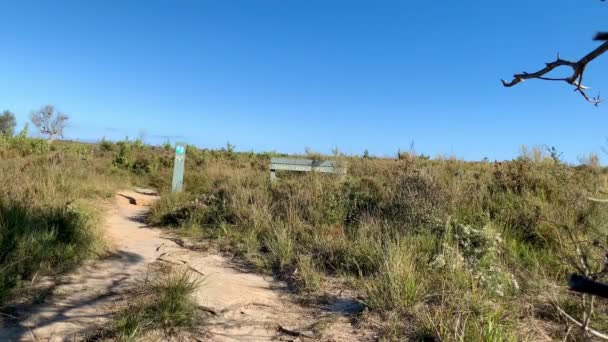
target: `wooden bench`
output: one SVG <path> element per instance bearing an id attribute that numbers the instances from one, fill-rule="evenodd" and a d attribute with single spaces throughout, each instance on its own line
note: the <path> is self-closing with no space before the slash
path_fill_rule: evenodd
<path id="1" fill-rule="evenodd" d="M 271 158 L 269 169 L 270 169 L 270 179 L 273 180 L 277 179 L 276 175 L 276 171 L 281 170 L 285 171 L 308 172 L 314 171 L 315 172 L 341 174 L 346 174 L 346 169 L 337 167 L 333 161 L 327 161 L 307 159 L 281 158 Z"/>

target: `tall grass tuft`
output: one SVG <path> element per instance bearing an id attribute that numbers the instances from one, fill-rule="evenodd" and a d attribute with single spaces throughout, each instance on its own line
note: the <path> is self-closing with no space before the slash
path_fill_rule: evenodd
<path id="1" fill-rule="evenodd" d="M 113 326 L 108 334 L 115 334 L 119 340 L 130 341 L 149 330 L 156 329 L 168 330 L 174 328 L 191 326 L 196 321 L 198 307 L 193 296 L 200 286 L 202 282 L 189 272 L 170 269 L 163 270 L 149 283 L 145 284 L 143 291 L 131 301 L 126 309 L 118 313 L 114 319 Z"/>
<path id="2" fill-rule="evenodd" d="M 417 258 L 415 246 L 406 244 L 402 240 L 388 245 L 385 251 L 385 255 L 377 274 L 373 276 L 367 281 L 365 286 L 367 294 L 367 304 L 370 308 L 381 312 L 394 311 L 402 312 L 423 301 L 428 290 L 428 276 L 421 267 L 422 263 Z"/>

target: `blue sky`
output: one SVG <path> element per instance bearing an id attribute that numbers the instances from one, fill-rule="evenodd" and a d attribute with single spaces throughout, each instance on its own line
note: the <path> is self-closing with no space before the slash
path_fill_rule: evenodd
<path id="1" fill-rule="evenodd" d="M 565 58 L 577 59 L 598 45 L 590 39 L 597 30 L 607 29 L 608 5 L 597 0 L 423 1 L 245 0 L 51 1 L 0 1 L 2 24 L 0 32 L 0 109 L 11 109 L 23 125 L 32 109 L 51 103 L 72 117 L 67 137 L 94 141 L 104 136 L 113 139 L 138 136 L 142 131 L 147 142 L 158 143 L 168 138 L 207 147 L 221 147 L 229 140 L 239 150 L 303 152 L 305 147 L 328 153 L 335 145 L 347 153 L 361 153 L 366 149 L 376 155 L 394 155 L 398 148 L 407 149 L 413 140 L 418 153 L 455 155 L 467 159 L 511 159 L 522 144 L 556 146 L 570 162 L 589 152 L 600 152 L 608 136 L 608 102 L 597 108 L 585 102 L 565 84 L 531 81 L 510 89 L 503 88 L 499 80 L 522 70 L 535 71 L 554 58 L 558 51 Z M 584 83 L 608 95 L 608 55 L 589 65 Z"/>

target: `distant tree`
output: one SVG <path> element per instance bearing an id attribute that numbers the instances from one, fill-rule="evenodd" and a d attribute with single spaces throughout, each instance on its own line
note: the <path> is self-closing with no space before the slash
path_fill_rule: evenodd
<path id="1" fill-rule="evenodd" d="M 55 110 L 54 106 L 50 105 L 46 105 L 30 114 L 30 119 L 33 125 L 39 130 L 41 134 L 45 135 L 50 142 L 59 137 L 63 138 L 63 133 L 69 119 L 68 116 Z"/>
<path id="2" fill-rule="evenodd" d="M 363 158 L 366 159 L 370 158 L 370 155 L 368 150 L 366 148 L 363 153 Z"/>
<path id="3" fill-rule="evenodd" d="M 333 154 L 334 158 L 338 158 L 341 154 L 341 153 L 338 147 L 336 145 L 332 150 L 332 156 Z"/>
<path id="4" fill-rule="evenodd" d="M 99 147 L 101 151 L 112 151 L 114 146 L 114 143 L 108 140 L 104 137 L 103 137 L 99 144 Z"/>
<path id="5" fill-rule="evenodd" d="M 559 163 L 561 162 L 561 158 L 563 153 L 558 151 L 554 146 L 551 147 L 546 147 L 546 151 L 548 152 L 550 157 L 554 162 Z"/>
<path id="6" fill-rule="evenodd" d="M 0 116 L 0 135 L 8 135 L 12 136 L 14 134 L 14 130 L 17 124 L 15 116 L 11 111 L 5 110 Z"/>
<path id="7" fill-rule="evenodd" d="M 231 154 L 233 153 L 235 149 L 235 145 L 231 144 L 229 141 L 226 143 L 225 150 L 229 153 L 227 154 Z"/>

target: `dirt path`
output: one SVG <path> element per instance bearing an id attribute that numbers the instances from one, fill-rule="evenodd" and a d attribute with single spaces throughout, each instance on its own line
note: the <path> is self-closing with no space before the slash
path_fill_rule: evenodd
<path id="1" fill-rule="evenodd" d="M 359 336 L 342 311 L 342 303 L 314 308 L 305 308 L 294 303 L 281 284 L 256 274 L 246 272 L 235 267 L 223 256 L 192 251 L 182 247 L 159 229 L 147 227 L 142 221 L 149 203 L 154 200 L 153 196 L 127 190 L 116 195 L 116 206 L 106 215 L 105 232 L 113 252 L 109 257 L 84 266 L 76 272 L 60 279 L 53 284 L 44 303 L 29 307 L 18 308 L 17 319 L 7 323 L 0 330 L 0 341 L 49 341 L 82 340 L 85 334 L 109 321 L 113 310 L 117 303 L 128 300 L 128 291 L 142 283 L 149 265 L 160 256 L 169 262 L 184 263 L 204 274 L 204 284 L 196 294 L 198 303 L 214 310 L 219 315 L 206 321 L 201 328 L 202 335 L 188 338 L 203 341 L 232 341 L 307 340 L 340 341 L 369 340 L 369 337 Z M 293 331 L 301 332 L 300 336 L 294 336 Z"/>

